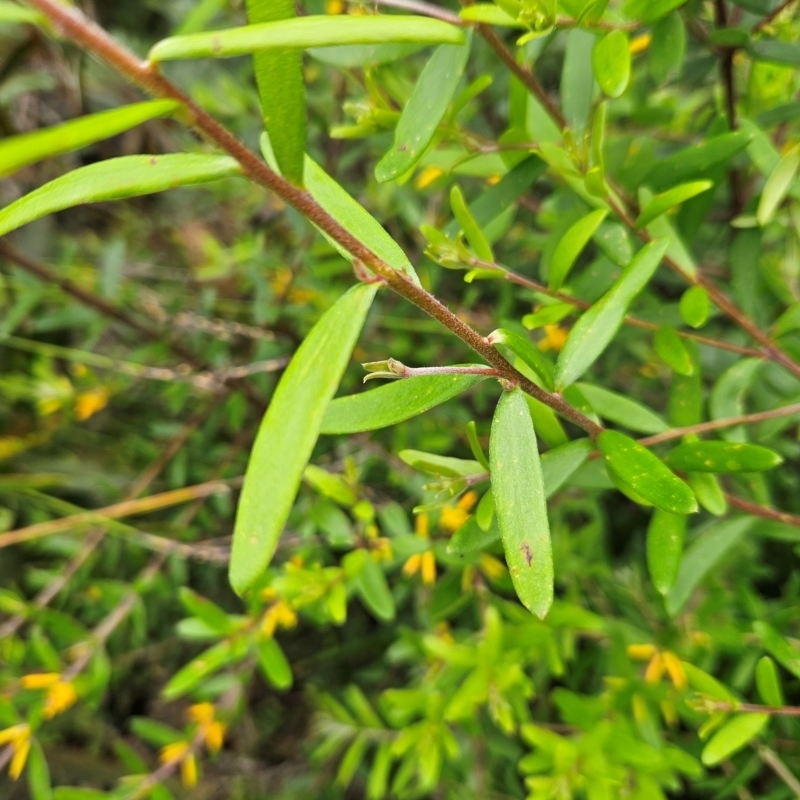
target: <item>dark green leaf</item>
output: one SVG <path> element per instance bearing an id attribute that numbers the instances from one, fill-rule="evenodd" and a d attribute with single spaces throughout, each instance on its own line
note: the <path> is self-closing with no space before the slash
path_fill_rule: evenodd
<path id="1" fill-rule="evenodd" d="M 686 29 L 680 13 L 674 12 L 665 16 L 652 27 L 652 39 L 648 53 L 648 62 L 651 75 L 657 84 L 662 84 L 669 78 L 680 74 L 683 67 L 686 51 Z M 679 182 L 686 178 L 678 178 L 675 183 Z"/>
<path id="2" fill-rule="evenodd" d="M 760 40 L 751 42 L 748 47 L 748 52 L 754 60 L 768 62 L 795 67 L 800 65 L 800 46 L 795 42 L 776 40 Z"/>
<path id="3" fill-rule="evenodd" d="M 658 356 L 675 372 L 684 376 L 691 376 L 695 369 L 693 360 L 689 351 L 673 328 L 661 327 L 654 336 L 654 348 Z"/>
<path id="4" fill-rule="evenodd" d="M 513 584 L 522 603 L 533 613 L 542 618 L 547 614 L 553 599 L 553 565 L 544 484 L 536 439 L 528 407 L 522 392 L 518 390 L 504 393 L 499 402 L 493 419 L 490 443 L 491 476 L 496 515 Z"/>
<path id="5" fill-rule="evenodd" d="M 685 471 L 718 473 L 753 472 L 772 469 L 782 463 L 783 459 L 773 451 L 761 446 L 743 443 L 714 441 L 683 442 L 670 451 L 664 458 L 665 462 L 674 469 Z"/>
<path id="6" fill-rule="evenodd" d="M 586 460 L 594 448 L 591 440 L 584 438 L 555 447 L 541 456 L 541 463 L 546 497 L 550 498 L 561 488 Z"/>
<path id="7" fill-rule="evenodd" d="M 656 509 L 651 518 L 647 533 L 647 560 L 649 572 L 655 588 L 664 596 L 668 593 L 676 578 L 680 564 L 686 528 L 687 516 L 675 514 Z"/>
<path id="8" fill-rule="evenodd" d="M 578 257 L 607 215 L 608 211 L 604 208 L 592 212 L 575 223 L 570 227 L 560 240 L 554 252 L 550 263 L 548 275 L 548 284 L 550 288 L 555 290 L 559 289 L 564 282 Z"/>
<path id="9" fill-rule="evenodd" d="M 623 6 L 623 13 L 630 18 L 639 20 L 645 24 L 649 24 L 655 22 L 681 6 L 688 0 L 626 0 Z"/>
<path id="10" fill-rule="evenodd" d="M 249 588 L 265 570 L 270 561 L 291 508 L 305 468 L 317 439 L 328 404 L 339 384 L 376 292 L 375 285 L 359 285 L 349 291 L 316 324 L 296 353 L 275 391 L 253 447 L 237 512 L 229 576 L 234 590 L 241 594 Z"/>
<path id="11" fill-rule="evenodd" d="M 383 571 L 379 565 L 368 555 L 362 568 L 354 580 L 354 585 L 363 603 L 378 620 L 384 622 L 392 622 L 396 617 L 395 602 Z"/>
<path id="12" fill-rule="evenodd" d="M 488 529 L 484 530 L 479 524 L 476 515 L 471 516 L 453 535 L 450 539 L 447 546 L 447 552 L 456 555 L 462 555 L 483 549 L 501 538 L 500 530 L 497 520 L 498 515 L 494 514 Z"/>
<path id="13" fill-rule="evenodd" d="M 26 771 L 31 800 L 53 800 L 53 793 L 48 765 L 41 746 L 37 740 L 33 738 L 31 745 Z"/>

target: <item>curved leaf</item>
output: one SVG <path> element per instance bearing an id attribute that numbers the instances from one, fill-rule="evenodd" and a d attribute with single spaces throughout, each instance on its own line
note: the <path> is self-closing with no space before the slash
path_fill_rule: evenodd
<path id="1" fill-rule="evenodd" d="M 634 431 L 653 434 L 666 431 L 670 428 L 662 417 L 640 403 L 629 398 L 599 386 L 585 383 L 575 384 L 595 411 L 600 417 Z"/>
<path id="2" fill-rule="evenodd" d="M 768 656 L 763 656 L 759 660 L 756 666 L 755 676 L 757 689 L 763 702 L 769 706 L 776 707 L 780 707 L 784 705 L 784 697 L 780 679 L 777 668 L 773 659 Z"/>
<path id="3" fill-rule="evenodd" d="M 648 569 L 655 588 L 664 596 L 668 593 L 674 582 L 679 570 L 686 528 L 687 516 L 675 514 L 656 509 L 651 518 L 647 533 L 647 559 Z"/>
<path id="4" fill-rule="evenodd" d="M 322 434 L 345 434 L 375 430 L 391 426 L 416 416 L 461 394 L 484 379 L 481 375 L 429 375 L 398 380 L 373 390 L 334 399 L 327 408 L 321 430 Z"/>
<path id="5" fill-rule="evenodd" d="M 768 714 L 745 713 L 735 716 L 729 722 L 719 729 L 705 746 L 701 755 L 702 762 L 708 766 L 714 766 L 745 746 L 763 730 L 770 718 Z"/>
<path id="6" fill-rule="evenodd" d="M 463 30 L 455 26 L 435 19 L 410 15 L 339 16 L 323 15 L 311 15 L 287 20 L 257 24 L 231 29 L 172 37 L 160 41 L 149 51 L 148 58 L 152 63 L 180 59 L 234 57 L 274 48 L 289 48 L 302 49 L 343 45 L 402 43 L 437 44 L 461 44 L 464 40 Z"/>
<path id="7" fill-rule="evenodd" d="M 689 514 L 697 511 L 697 502 L 690 488 L 667 467 L 654 454 L 632 439 L 616 431 L 606 430 L 598 436 L 597 443 L 608 469 L 637 495 L 661 510 L 677 514 Z"/>
<path id="8" fill-rule="evenodd" d="M 554 573 L 544 483 L 535 434 L 528 407 L 522 392 L 517 389 L 503 394 L 498 404 L 492 423 L 490 446 L 491 479 L 496 513 L 510 574 L 516 591 L 523 605 L 540 618 L 544 617 L 552 604 Z"/>
<path id="9" fill-rule="evenodd" d="M 229 575 L 234 590 L 240 594 L 246 591 L 265 570 L 271 559 L 318 436 L 327 407 L 339 384 L 376 292 L 375 285 L 360 285 L 351 289 L 319 320 L 297 351 L 276 389 L 253 446 L 237 511 Z"/>
<path id="10" fill-rule="evenodd" d="M 375 178 L 382 183 L 395 179 L 412 169 L 422 156 L 432 140 L 462 77 L 470 51 L 471 36 L 468 34 L 464 43 L 457 46 L 443 45 L 437 49 L 423 70 L 405 107 L 395 130 L 393 146 L 375 167 Z"/>
<path id="11" fill-rule="evenodd" d="M 655 195 L 642 211 L 635 223 L 637 229 L 644 227 L 674 207 L 708 190 L 714 185 L 712 181 L 702 180 L 679 185 L 661 194 Z"/>
<path id="12" fill-rule="evenodd" d="M 100 162 L 77 169 L 44 185 L 0 210 L 0 236 L 49 214 L 85 203 L 116 200 L 164 191 L 168 189 L 207 182 L 241 174 L 241 168 L 234 159 L 224 156 L 193 154 L 171 154 L 160 156 L 148 155 L 126 156 Z"/>
<path id="13" fill-rule="evenodd" d="M 271 685 L 280 690 L 286 690 L 292 687 L 293 679 L 291 668 L 282 649 L 275 639 L 270 637 L 262 640 L 257 643 L 256 647 L 259 664 L 265 677 Z"/>
<path id="14" fill-rule="evenodd" d="M 604 296 L 581 316 L 573 328 L 561 353 L 556 366 L 554 380 L 557 391 L 562 391 L 580 377 L 599 356 L 611 341 L 623 322 L 629 306 L 654 274 L 667 249 L 668 239 L 660 239 L 649 243 L 642 248 Z"/>
<path id="15" fill-rule="evenodd" d="M 769 176 L 763 188 L 756 214 L 759 225 L 763 226 L 769 223 L 786 196 L 795 178 L 800 167 L 800 147 L 795 147 L 783 156 Z"/>
<path id="16" fill-rule="evenodd" d="M 490 334 L 486 339 L 494 346 L 501 345 L 506 347 L 518 357 L 537 375 L 548 390 L 553 390 L 553 369 L 551 363 L 527 337 L 509 329 L 498 329 Z"/>
<path id="17" fill-rule="evenodd" d="M 710 312 L 710 300 L 706 289 L 701 286 L 694 286 L 687 290 L 682 296 L 679 305 L 680 314 L 685 323 L 690 326 L 697 329 L 703 326 L 707 320 Z"/>
<path id="18" fill-rule="evenodd" d="M 614 98 L 620 97 L 627 87 L 630 78 L 631 66 L 631 58 L 627 34 L 619 30 L 614 30 L 596 42 L 592 52 L 592 63 L 594 75 L 603 92 L 608 96 Z"/>
<path id="19" fill-rule="evenodd" d="M 683 442 L 665 455 L 664 461 L 674 469 L 685 471 L 719 473 L 754 472 L 772 469 L 783 463 L 782 457 L 773 451 L 763 446 L 734 442 L 712 441 Z"/>
<path id="20" fill-rule="evenodd" d="M 45 159 L 75 150 L 126 131 L 148 120 L 171 115 L 183 106 L 175 100 L 155 100 L 130 105 L 86 116 L 55 126 L 6 138 L 0 140 L 0 177 L 10 174 L 21 168 Z"/>
<path id="21" fill-rule="evenodd" d="M 691 376 L 695 369 L 692 357 L 686 346 L 673 328 L 663 327 L 658 329 L 654 337 L 654 348 L 657 355 L 675 372 L 683 376 Z"/>
<path id="22" fill-rule="evenodd" d="M 576 260 L 608 214 L 607 209 L 600 209 L 590 213 L 572 225 L 560 240 L 554 252 L 550 263 L 548 275 L 548 284 L 550 288 L 555 290 L 559 289 L 566 279 Z"/>
<path id="23" fill-rule="evenodd" d="M 447 545 L 447 552 L 456 555 L 462 555 L 483 549 L 501 538 L 500 530 L 497 520 L 497 516 L 495 513 L 490 524 L 486 530 L 481 528 L 475 515 L 470 516 L 468 520 L 456 530 Z"/>

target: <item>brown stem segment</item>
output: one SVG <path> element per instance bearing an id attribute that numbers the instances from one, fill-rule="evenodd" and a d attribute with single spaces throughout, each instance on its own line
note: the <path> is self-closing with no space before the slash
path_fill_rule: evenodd
<path id="1" fill-rule="evenodd" d="M 729 504 L 733 507 L 755 516 L 789 525 L 796 527 L 800 527 L 800 516 L 781 511 L 767 506 L 762 506 L 743 499 L 726 492 L 725 496 Z"/>
<path id="2" fill-rule="evenodd" d="M 239 162 L 245 175 L 255 182 L 273 191 L 377 275 L 392 289 L 438 321 L 478 353 L 505 378 L 516 383 L 527 393 L 546 404 L 594 437 L 603 429 L 569 404 L 559 394 L 551 394 L 541 389 L 518 372 L 479 334 L 430 294 L 386 263 L 319 206 L 310 194 L 287 181 L 272 170 L 228 130 L 161 74 L 155 65 L 142 61 L 74 7 L 65 5 L 57 0 L 28 0 L 29 4 L 46 15 L 62 35 L 109 65 L 150 94 L 176 100 L 184 105 L 191 124 L 203 135 Z"/>

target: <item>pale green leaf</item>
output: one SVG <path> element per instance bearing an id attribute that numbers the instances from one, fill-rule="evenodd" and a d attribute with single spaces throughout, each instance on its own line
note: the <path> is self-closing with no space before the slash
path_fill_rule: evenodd
<path id="1" fill-rule="evenodd" d="M 354 585 L 361 599 L 370 612 L 381 622 L 390 622 L 394 620 L 396 613 L 394 599 L 382 568 L 367 554 L 363 566 L 354 580 Z"/>
<path id="2" fill-rule="evenodd" d="M 665 456 L 664 461 L 672 468 L 683 471 L 719 473 L 754 472 L 772 469 L 780 465 L 783 461 L 782 457 L 766 447 L 745 443 L 701 440 L 703 441 L 687 441 L 674 448 Z"/>
<path id="3" fill-rule="evenodd" d="M 5 138 L 0 140 L 0 177 L 10 174 L 21 168 L 48 158 L 79 149 L 93 143 L 119 134 L 151 119 L 172 115 L 183 106 L 175 100 L 155 100 L 130 105 L 90 115 L 48 128 Z"/>
<path id="4" fill-rule="evenodd" d="M 571 331 L 557 363 L 554 379 L 557 390 L 562 391 L 580 377 L 606 348 L 622 325 L 630 305 L 654 274 L 668 246 L 668 240 L 657 240 L 644 246 L 603 297 L 582 315 Z"/>
<path id="5" fill-rule="evenodd" d="M 627 34 L 619 30 L 614 30 L 604 36 L 596 42 L 592 52 L 592 64 L 595 78 L 603 91 L 607 96 L 614 98 L 620 97 L 627 87 L 630 78 L 631 66 L 631 58 Z"/>
<path id="6" fill-rule="evenodd" d="M 645 406 L 627 396 L 618 394 L 602 387 L 586 383 L 577 383 L 576 385 L 597 414 L 602 418 L 620 425 L 630 430 L 643 433 L 654 434 L 666 431 L 669 427 L 663 418 Z"/>
<path id="7" fill-rule="evenodd" d="M 480 526 L 475 515 L 470 516 L 468 520 L 456 531 L 450 539 L 447 546 L 447 552 L 456 555 L 463 555 L 483 549 L 501 538 L 500 530 L 497 520 L 498 515 L 494 514 L 488 527 L 484 529 Z"/>
<path id="8" fill-rule="evenodd" d="M 679 310 L 682 318 L 686 324 L 696 329 L 702 327 L 706 322 L 710 313 L 710 300 L 706 289 L 701 286 L 695 286 L 688 289 L 682 296 L 679 305 Z"/>
<path id="9" fill-rule="evenodd" d="M 522 392 L 517 389 L 503 394 L 499 402 L 493 419 L 490 442 L 491 479 L 496 513 L 511 578 L 518 595 L 524 606 L 542 619 L 547 613 L 553 601 L 553 561 L 544 485 L 536 438 L 528 407 Z"/>
<path id="10" fill-rule="evenodd" d="M 658 356 L 675 372 L 683 376 L 691 376 L 695 369 L 692 357 L 683 341 L 673 328 L 663 327 L 658 329 L 654 337 L 654 349 Z"/>
<path id="11" fill-rule="evenodd" d="M 780 679 L 777 668 L 773 659 L 768 656 L 764 656 L 757 662 L 755 674 L 756 684 L 760 696 L 763 702 L 769 706 L 778 708 L 784 705 L 784 697 Z"/>
<path id="12" fill-rule="evenodd" d="M 198 154 L 169 154 L 160 156 L 150 155 L 126 156 L 99 162 L 73 171 L 54 180 L 26 195 L 0 210 L 0 236 L 49 214 L 86 203 L 116 200 L 159 192 L 178 187 L 208 182 L 242 174 L 238 163 L 230 157 Z"/>
<path id="13" fill-rule="evenodd" d="M 399 452 L 398 456 L 408 465 L 418 470 L 445 477 L 465 477 L 483 474 L 485 470 L 483 466 L 476 461 L 437 455 L 415 450 L 408 449 Z"/>
<path id="14" fill-rule="evenodd" d="M 269 684 L 280 690 L 286 690 L 292 687 L 293 677 L 290 665 L 282 649 L 273 637 L 260 640 L 256 646 L 259 665 Z"/>
<path id="15" fill-rule="evenodd" d="M 47 19 L 41 14 L 31 9 L 20 6 L 15 3 L 4 1 L 0 3 L 0 23 L 13 23 L 42 25 L 47 23 Z"/>
<path id="16" fill-rule="evenodd" d="M 711 473 L 697 472 L 688 472 L 685 479 L 694 492 L 699 504 L 710 513 L 716 516 L 722 516 L 728 512 L 728 503 L 717 476 Z"/>
<path id="17" fill-rule="evenodd" d="M 452 185 L 450 196 L 451 209 L 473 251 L 481 259 L 488 262 L 494 262 L 494 255 L 490 244 L 485 234 L 470 212 L 458 185 Z"/>
<path id="18" fill-rule="evenodd" d="M 580 135 L 586 128 L 591 108 L 594 85 L 594 79 L 592 67 L 592 50 L 595 39 L 593 33 L 574 27 L 567 35 L 560 87 L 560 93 L 564 115 L 570 128 Z"/>
<path id="19" fill-rule="evenodd" d="M 436 44 L 461 44 L 464 39 L 464 32 L 456 26 L 435 19 L 408 15 L 376 15 L 354 16 L 310 15 L 284 21 L 264 23 L 231 29 L 172 37 L 160 41 L 151 49 L 148 57 L 151 62 L 198 58 L 222 58 L 246 55 L 273 48 L 289 48 L 302 49 L 340 45 L 403 43 Z"/>
<path id="20" fill-rule="evenodd" d="M 502 9 L 492 3 L 476 3 L 476 4 L 462 8 L 459 15 L 463 19 L 471 22 L 508 27 L 523 27 L 514 17 L 510 16 Z"/>
<path id="21" fill-rule="evenodd" d="M 763 646 L 779 663 L 796 677 L 800 678 L 800 647 L 794 644 L 790 644 L 785 637 L 765 622 L 759 621 L 753 623 L 753 629 L 760 639 Z"/>
<path id="22" fill-rule="evenodd" d="M 662 215 L 689 199 L 709 190 L 713 186 L 713 182 L 706 180 L 700 180 L 679 185 L 661 194 L 656 194 L 643 209 L 635 223 L 637 229 L 643 228 Z"/>
<path id="23" fill-rule="evenodd" d="M 796 147 L 783 156 L 768 178 L 763 188 L 756 214 L 759 225 L 764 226 L 771 221 L 780 205 L 788 193 L 800 167 L 800 148 Z"/>
<path id="24" fill-rule="evenodd" d="M 769 714 L 746 713 L 735 716 L 714 734 L 702 751 L 701 760 L 707 766 L 715 766 L 745 746 L 761 732 L 770 720 Z"/>
<path id="25" fill-rule="evenodd" d="M 535 345 L 525 336 L 509 329 L 498 329 L 490 334 L 487 339 L 495 348 L 499 345 L 506 347 L 524 362 L 538 377 L 547 390 L 553 390 L 553 369 L 550 362 Z"/>
<path id="26" fill-rule="evenodd" d="M 31 800 L 53 800 L 53 791 L 51 786 L 50 771 L 42 748 L 38 740 L 32 739 L 26 769 L 28 786 Z"/>
<path id="27" fill-rule="evenodd" d="M 351 355 L 376 291 L 375 285 L 359 285 L 350 290 L 319 320 L 297 351 L 274 393 L 253 447 L 237 512 L 229 576 L 234 590 L 240 594 L 247 590 L 264 571 L 271 559 L 321 428 L 328 403 L 335 393 Z"/>
<path id="28" fill-rule="evenodd" d="M 607 209 L 600 209 L 590 213 L 571 226 L 560 240 L 554 252 L 550 263 L 548 275 L 548 284 L 551 289 L 558 290 L 564 282 L 578 257 L 607 215 Z"/>

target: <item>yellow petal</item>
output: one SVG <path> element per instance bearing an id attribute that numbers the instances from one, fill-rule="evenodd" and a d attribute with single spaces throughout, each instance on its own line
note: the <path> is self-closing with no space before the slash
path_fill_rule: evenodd
<path id="1" fill-rule="evenodd" d="M 648 664 L 645 673 L 645 680 L 647 683 L 654 684 L 658 683 L 662 678 L 665 671 L 665 665 L 662 653 L 656 652 Z"/>
<path id="2" fill-rule="evenodd" d="M 420 554 L 414 554 L 408 558 L 402 569 L 402 573 L 407 576 L 413 576 L 420 568 L 422 559 Z"/>
<path id="3" fill-rule="evenodd" d="M 436 579 L 436 564 L 433 552 L 428 551 L 422 554 L 421 565 L 422 579 L 424 583 L 429 585 L 434 583 Z"/>
<path id="4" fill-rule="evenodd" d="M 188 788 L 191 788 L 197 785 L 198 774 L 196 758 L 193 754 L 189 754 L 181 763 L 181 780 L 183 785 Z"/>
<path id="5" fill-rule="evenodd" d="M 190 720 L 200 723 L 213 721 L 215 714 L 215 709 L 212 703 L 206 702 L 191 705 L 187 711 L 187 714 Z"/>
<path id="6" fill-rule="evenodd" d="M 16 781 L 20 776 L 23 770 L 31 747 L 30 738 L 26 738 L 18 743 L 15 747 L 15 751 L 9 767 L 9 776 Z"/>
<path id="7" fill-rule="evenodd" d="M 679 658 L 673 652 L 665 651 L 663 654 L 664 665 L 674 685 L 679 689 L 684 689 L 688 684 L 687 676 Z"/>
<path id="8" fill-rule="evenodd" d="M 443 170 L 439 167 L 435 166 L 426 166 L 419 174 L 415 182 L 416 188 L 423 189 L 428 187 L 444 174 Z"/>
<path id="9" fill-rule="evenodd" d="M 20 683 L 24 689 L 40 689 L 49 688 L 60 681 L 60 673 L 36 673 L 21 677 Z"/>
<path id="10" fill-rule="evenodd" d="M 627 647 L 627 653 L 629 657 L 635 660 L 646 660 L 652 658 L 656 651 L 655 645 L 649 644 L 634 644 Z"/>
<path id="11" fill-rule="evenodd" d="M 629 51 L 631 55 L 635 55 L 647 50 L 651 43 L 652 39 L 652 35 L 650 33 L 646 33 L 634 38 L 629 45 Z"/>

